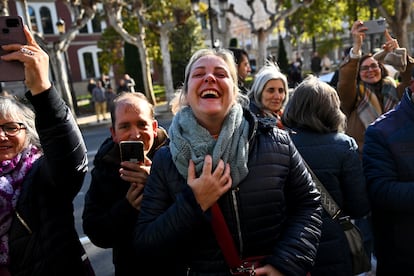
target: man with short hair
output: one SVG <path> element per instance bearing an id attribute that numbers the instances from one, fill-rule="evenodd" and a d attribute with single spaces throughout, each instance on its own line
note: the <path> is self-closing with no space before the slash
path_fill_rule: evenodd
<path id="1" fill-rule="evenodd" d="M 245 95 L 247 95 L 249 91 L 249 90 L 245 85 L 245 81 L 248 75 L 250 74 L 251 70 L 248 54 L 244 49 L 236 48 L 228 48 L 233 54 L 237 67 L 238 73 L 238 85 L 241 93 Z"/>
<path id="2" fill-rule="evenodd" d="M 311 60 L 311 70 L 314 75 L 318 77 L 319 77 L 320 73 L 322 69 L 321 62 L 321 57 L 320 57 L 318 52 L 316 51 L 314 51 Z"/>
<path id="3" fill-rule="evenodd" d="M 121 93 L 114 99 L 111 114 L 112 124 L 110 128 L 111 136 L 104 141 L 97 153 L 94 160 L 94 167 L 91 173 L 92 177 L 91 183 L 85 198 L 85 204 L 83 214 L 83 228 L 86 234 L 96 246 L 113 249 L 113 260 L 116 276 L 141 275 L 145 263 L 139 265 L 132 246 L 133 234 L 133 229 L 138 216 L 142 199 L 142 194 L 151 166 L 151 159 L 158 148 L 165 144 L 167 137 L 166 131 L 160 127 L 154 117 L 154 111 L 153 107 L 142 93 Z M 120 141 L 142 141 L 144 145 L 145 161 L 141 162 L 121 161 L 119 145 Z"/>

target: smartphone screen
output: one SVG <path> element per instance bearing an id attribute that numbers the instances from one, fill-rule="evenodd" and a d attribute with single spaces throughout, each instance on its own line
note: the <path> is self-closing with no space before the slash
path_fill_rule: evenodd
<path id="1" fill-rule="evenodd" d="M 10 44 L 16 43 L 24 45 L 27 44 L 26 38 L 23 29 L 23 25 L 21 17 L 17 16 L 0 16 L 0 46 Z M 11 81 L 20 81 L 25 79 L 24 68 L 23 62 L 15 61 L 6 61 L 0 60 L 0 81 L 6 82 Z M 0 56 L 8 53 L 0 48 Z"/>
<path id="2" fill-rule="evenodd" d="M 140 162 L 144 162 L 144 145 L 142 141 L 122 141 L 119 143 L 121 160 L 123 161 Z"/>

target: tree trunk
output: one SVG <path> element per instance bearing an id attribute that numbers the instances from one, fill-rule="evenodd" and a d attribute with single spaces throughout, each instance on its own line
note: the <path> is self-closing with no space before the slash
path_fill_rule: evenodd
<path id="1" fill-rule="evenodd" d="M 169 32 L 166 27 L 162 27 L 161 29 L 160 27 L 160 41 L 161 51 L 163 54 L 163 75 L 166 98 L 169 105 L 170 102 L 174 96 L 174 91 L 172 75 L 171 68 L 171 61 L 169 47 Z"/>
<path id="2" fill-rule="evenodd" d="M 258 43 L 258 53 L 257 68 L 262 68 L 264 65 L 267 52 L 267 48 L 266 39 L 267 34 L 264 30 L 263 28 L 260 28 L 257 33 Z"/>

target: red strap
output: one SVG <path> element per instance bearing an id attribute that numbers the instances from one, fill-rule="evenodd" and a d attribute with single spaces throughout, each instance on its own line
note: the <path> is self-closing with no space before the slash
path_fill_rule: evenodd
<path id="1" fill-rule="evenodd" d="M 226 261 L 231 268 L 235 268 L 239 267 L 242 263 L 238 255 L 236 247 L 234 241 L 228 228 L 226 222 L 219 206 L 217 202 L 211 207 L 212 217 L 212 227 L 219 245 L 222 251 Z"/>

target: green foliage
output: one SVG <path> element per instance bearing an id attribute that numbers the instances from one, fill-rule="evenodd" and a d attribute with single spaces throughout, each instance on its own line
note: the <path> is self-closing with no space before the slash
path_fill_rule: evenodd
<path id="1" fill-rule="evenodd" d="M 174 29 L 170 36 L 171 56 L 172 69 L 173 81 L 174 87 L 177 88 L 181 86 L 184 80 L 184 75 L 185 67 L 189 60 L 193 52 L 203 47 L 205 47 L 200 26 L 194 17 L 190 17 L 187 21 L 185 25 L 180 25 Z"/>
<path id="2" fill-rule="evenodd" d="M 343 1 L 314 0 L 314 2 L 309 8 L 301 8 L 286 20 L 285 26 L 289 33 L 293 34 L 294 38 L 298 38 L 302 41 L 308 41 L 314 36 L 318 42 L 328 40 L 335 39 L 335 36 L 344 32 L 343 25 L 343 21 L 347 19 L 346 12 L 347 4 Z M 297 44 L 299 42 L 294 40 L 293 45 Z"/>
<path id="3" fill-rule="evenodd" d="M 119 58 L 123 54 L 119 52 L 122 48 L 121 46 L 123 42 L 120 36 L 113 28 L 109 26 L 109 27 L 105 29 L 98 43 L 99 48 L 104 50 L 99 53 L 99 58 L 98 58 L 100 66 L 101 72 L 102 73 L 108 74 L 110 69 L 111 65 L 118 65 L 123 66 L 123 60 Z"/>
<path id="4" fill-rule="evenodd" d="M 157 101 L 158 102 L 162 100 L 165 100 L 165 87 L 162 85 L 154 84 L 153 88 L 155 97 L 156 97 Z"/>

